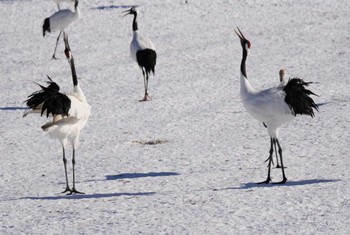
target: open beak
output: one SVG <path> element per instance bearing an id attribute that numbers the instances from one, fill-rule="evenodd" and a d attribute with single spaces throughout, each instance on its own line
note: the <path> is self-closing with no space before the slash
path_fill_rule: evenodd
<path id="1" fill-rule="evenodd" d="M 125 10 L 127 11 L 123 11 L 122 13 L 126 13 L 126 14 L 122 16 L 124 17 L 128 15 L 131 14 L 131 10 Z"/>
<path id="2" fill-rule="evenodd" d="M 245 39 L 246 41 L 246 39 L 238 27 L 237 28 L 238 32 L 235 30 L 234 29 L 235 32 L 241 40 L 241 41 Z"/>

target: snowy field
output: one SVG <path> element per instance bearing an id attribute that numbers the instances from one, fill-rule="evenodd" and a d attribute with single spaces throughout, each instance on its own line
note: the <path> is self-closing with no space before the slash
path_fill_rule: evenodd
<path id="1" fill-rule="evenodd" d="M 72 88 L 70 69 L 63 53 L 64 43 L 60 42 L 56 60 L 51 60 L 57 32 L 43 39 L 41 28 L 43 20 L 58 9 L 53 1 L 31 0 L 1 0 L 0 5 L 0 153 L 0 234 L 350 234 L 350 144 L 350 90 L 350 0 L 322 1 L 250 0 L 243 1 L 179 0 L 126 1 L 100 0 L 80 0 L 81 19 L 67 30 L 82 89 L 92 107 L 92 114 L 81 136 L 81 145 L 77 152 L 77 189 L 87 194 L 69 196 L 60 193 L 65 186 L 61 147 L 57 140 L 50 139 L 40 128 L 47 120 L 34 115 L 22 118 L 25 107 L 23 101 L 39 87 L 34 83 L 45 83 L 47 74 L 61 86 L 62 91 L 70 92 Z M 265 128 L 245 111 L 239 97 L 239 69 L 242 51 L 239 40 L 233 30 L 237 25 L 253 45 L 247 61 L 247 72 L 253 86 L 259 89 L 267 88 L 278 84 L 278 70 L 285 67 L 288 76 L 296 76 L 314 82 L 309 88 L 320 96 L 314 99 L 321 107 L 314 118 L 301 116 L 281 128 L 280 141 L 283 149 L 288 181 L 285 185 L 257 185 L 253 183 L 266 180 L 269 137 Z M 154 41 L 158 55 L 155 77 L 151 76 L 149 86 L 150 102 L 138 102 L 143 96 L 143 82 L 141 70 L 130 58 L 129 47 L 132 36 L 132 16 L 122 17 L 122 12 L 135 4 L 139 6 L 139 31 Z M 272 169 L 273 182 L 281 180 L 281 169 Z M 159 143 L 152 145 L 143 145 L 148 141 Z M 69 164 L 69 176 L 71 182 L 71 164 Z"/>

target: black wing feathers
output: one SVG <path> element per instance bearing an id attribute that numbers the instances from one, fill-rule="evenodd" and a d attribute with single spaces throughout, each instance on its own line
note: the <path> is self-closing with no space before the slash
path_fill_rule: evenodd
<path id="1" fill-rule="evenodd" d="M 145 68 L 147 74 L 148 74 L 152 71 L 153 75 L 155 72 L 155 68 L 157 55 L 155 51 L 147 48 L 148 49 L 145 49 L 137 51 L 136 55 L 137 61 L 139 66 Z"/>
<path id="2" fill-rule="evenodd" d="M 303 114 L 310 115 L 312 118 L 314 115 L 313 109 L 317 110 L 318 112 L 318 107 L 310 96 L 313 95 L 318 96 L 311 91 L 305 88 L 307 86 L 313 82 L 304 82 L 302 79 L 298 78 L 293 78 L 289 80 L 287 84 L 284 88 L 285 94 L 286 92 L 285 101 L 292 110 L 294 115 L 294 116 L 298 114 Z"/>
<path id="3" fill-rule="evenodd" d="M 42 116 L 46 110 L 46 116 L 48 117 L 50 114 L 55 115 L 60 114 L 68 116 L 69 110 L 71 105 L 71 101 L 66 95 L 59 92 L 59 86 L 48 77 L 49 81 L 46 82 L 49 84 L 47 87 L 38 84 L 42 89 L 31 94 L 25 102 L 28 107 L 32 109 L 42 105 L 41 114 Z"/>

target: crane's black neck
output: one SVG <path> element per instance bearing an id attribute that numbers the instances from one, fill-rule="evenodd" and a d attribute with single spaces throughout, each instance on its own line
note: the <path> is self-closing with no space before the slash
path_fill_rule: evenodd
<path id="1" fill-rule="evenodd" d="M 244 77 L 247 78 L 246 69 L 246 62 L 245 64 L 247 56 L 248 53 L 246 48 L 242 47 L 243 51 L 242 59 L 241 64 L 241 72 Z"/>
<path id="2" fill-rule="evenodd" d="M 76 86 L 78 85 L 78 81 L 76 72 L 75 65 L 73 57 L 71 57 L 70 62 L 70 63 L 72 74 L 73 85 Z"/>
<path id="3" fill-rule="evenodd" d="M 137 31 L 138 30 L 137 17 L 137 12 L 135 12 L 133 13 L 134 17 L 133 22 L 132 28 L 133 26 L 133 31 Z"/>

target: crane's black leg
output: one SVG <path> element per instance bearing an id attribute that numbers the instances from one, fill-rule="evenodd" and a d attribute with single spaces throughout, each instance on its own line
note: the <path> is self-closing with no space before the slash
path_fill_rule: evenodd
<path id="1" fill-rule="evenodd" d="M 76 190 L 75 185 L 75 162 L 76 164 L 75 159 L 75 149 L 73 149 L 72 166 L 73 164 L 73 187 L 71 191 L 68 195 L 75 194 L 85 194 L 82 192 L 80 192 Z"/>
<path id="2" fill-rule="evenodd" d="M 148 101 L 150 97 L 148 95 L 148 74 L 143 67 L 142 69 L 141 67 L 142 71 L 144 80 L 144 84 L 145 94 L 143 99 L 139 101 L 142 101 L 140 102 L 144 101 Z"/>
<path id="3" fill-rule="evenodd" d="M 66 164 L 67 166 L 67 160 L 65 156 L 65 148 L 63 148 L 63 160 L 65 173 L 66 183 L 66 189 L 61 193 L 71 192 L 71 190 L 68 183 L 67 167 Z"/>
<path id="4" fill-rule="evenodd" d="M 62 32 L 61 30 L 57 38 L 55 47 L 54 52 L 52 58 L 53 59 L 57 59 L 55 55 L 56 53 L 58 43 Z"/>
<path id="5" fill-rule="evenodd" d="M 272 141 L 275 143 L 273 143 L 274 145 L 274 149 L 276 158 L 276 162 L 277 162 L 276 168 L 281 168 L 280 164 L 279 163 L 279 158 L 277 150 L 276 141 Z"/>
<path id="6" fill-rule="evenodd" d="M 278 147 L 278 151 L 280 158 L 282 173 L 283 179 L 280 183 L 279 181 L 278 184 L 282 184 L 286 183 L 287 179 L 285 175 L 284 167 L 283 162 L 282 153 L 282 149 L 279 143 L 278 139 L 276 139 L 276 142 Z"/>
<path id="7" fill-rule="evenodd" d="M 269 158 L 267 159 L 268 161 L 268 175 L 266 180 L 262 182 L 257 183 L 259 184 L 268 184 L 271 180 L 270 174 L 271 172 L 271 167 L 273 159 L 273 148 L 274 140 L 272 137 L 270 140 L 271 142 L 269 154 Z"/>

